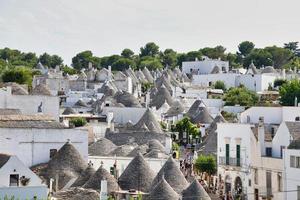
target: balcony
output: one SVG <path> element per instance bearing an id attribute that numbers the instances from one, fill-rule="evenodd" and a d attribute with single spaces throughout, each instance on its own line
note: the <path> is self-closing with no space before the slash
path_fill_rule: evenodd
<path id="1" fill-rule="evenodd" d="M 239 167 L 242 166 L 242 160 L 240 157 L 239 159 L 230 157 L 226 159 L 226 157 L 224 157 L 220 156 L 219 159 L 219 165 L 222 165 L 235 166 Z"/>

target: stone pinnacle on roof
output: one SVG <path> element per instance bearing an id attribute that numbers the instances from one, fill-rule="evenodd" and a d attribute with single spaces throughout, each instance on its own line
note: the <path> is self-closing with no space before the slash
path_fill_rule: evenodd
<path id="1" fill-rule="evenodd" d="M 161 179 L 163 175 L 165 179 L 174 190 L 179 194 L 181 194 L 182 191 L 187 188 L 188 184 L 188 183 L 175 161 L 174 161 L 172 157 L 169 157 L 169 158 L 160 170 L 156 176 L 152 183 L 152 187 L 150 188 L 154 188 Z"/>
<path id="2" fill-rule="evenodd" d="M 189 186 L 189 187 L 182 192 L 182 200 L 192 200 L 190 199 L 197 200 L 211 200 L 211 199 L 207 193 L 198 181 L 198 180 L 195 179 Z"/>
<path id="3" fill-rule="evenodd" d="M 163 176 L 160 181 L 157 184 L 151 191 L 149 195 L 148 200 L 179 200 L 180 197 L 179 196 L 168 183 Z"/>
<path id="4" fill-rule="evenodd" d="M 143 156 L 139 153 L 138 154 L 129 164 L 120 177 L 119 180 L 120 187 L 124 190 L 134 189 L 140 191 L 147 192 L 150 190 L 151 184 L 153 180 L 155 175 L 153 171 L 151 169 L 148 163 L 144 160 Z"/>

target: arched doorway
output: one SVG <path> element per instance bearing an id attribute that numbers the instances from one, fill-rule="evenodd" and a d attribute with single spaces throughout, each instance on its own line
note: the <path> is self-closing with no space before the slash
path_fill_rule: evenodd
<path id="1" fill-rule="evenodd" d="M 231 192 L 231 186 L 232 178 L 228 175 L 226 175 L 225 180 L 225 193 L 228 194 L 226 193 Z"/>
<path id="2" fill-rule="evenodd" d="M 243 189 L 242 185 L 242 181 L 240 177 L 236 177 L 235 182 L 235 186 L 234 190 L 235 188 L 235 193 L 237 197 L 241 197 L 242 195 Z"/>

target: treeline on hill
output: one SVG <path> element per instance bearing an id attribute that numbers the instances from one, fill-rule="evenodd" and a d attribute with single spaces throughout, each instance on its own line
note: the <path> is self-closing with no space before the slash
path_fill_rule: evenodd
<path id="1" fill-rule="evenodd" d="M 292 42 L 286 43 L 281 47 L 273 46 L 262 48 L 255 48 L 255 44 L 246 40 L 238 45 L 238 51 L 235 53 L 227 53 L 226 48 L 222 46 L 210 47 L 206 47 L 198 50 L 185 53 L 179 53 L 171 49 L 160 50 L 159 46 L 152 42 L 147 43 L 146 45 L 140 48 L 140 52 L 136 55 L 131 49 L 124 49 L 120 55 L 115 55 L 100 57 L 98 57 L 88 50 L 76 54 L 72 59 L 72 67 L 68 67 L 63 63 L 63 59 L 58 55 L 50 55 L 46 53 L 39 56 L 31 52 L 26 53 L 21 51 L 7 48 L 0 49 L 0 72 L 3 81 L 14 81 L 11 75 L 20 76 L 25 72 L 27 77 L 35 73 L 33 69 L 39 61 L 44 65 L 53 68 L 58 65 L 67 73 L 72 74 L 78 72 L 79 70 L 88 68 L 88 63 L 91 62 L 95 68 L 101 68 L 111 66 L 113 70 L 122 70 L 130 66 L 135 69 L 146 67 L 150 69 L 161 69 L 167 66 L 172 68 L 176 66 L 181 66 L 183 61 L 193 61 L 196 59 L 201 59 L 202 56 L 208 56 L 209 58 L 227 60 L 233 68 L 248 67 L 252 61 L 259 68 L 263 66 L 273 65 L 276 68 L 300 68 L 300 51 L 298 47 L 298 42 Z M 4 76 L 7 72 L 9 76 Z"/>

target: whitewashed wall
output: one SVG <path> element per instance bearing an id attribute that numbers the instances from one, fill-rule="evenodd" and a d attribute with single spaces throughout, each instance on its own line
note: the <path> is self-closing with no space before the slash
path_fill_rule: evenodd
<path id="1" fill-rule="evenodd" d="M 48 162 L 50 158 L 50 149 L 55 149 L 59 150 L 69 139 L 71 142 L 80 153 L 86 161 L 88 158 L 88 134 L 87 130 L 73 129 L 39 129 L 5 128 L 1 128 L 0 131 L 0 152 L 10 154 L 16 155 L 25 165 L 29 167 L 38 164 Z M 34 141 L 34 144 L 31 142 Z"/>
<path id="2" fill-rule="evenodd" d="M 43 114 L 47 114 L 53 116 L 58 122 L 59 118 L 59 98 L 55 96 L 51 96 L 31 95 L 12 95 L 10 91 L 11 90 L 6 91 L 0 90 L 0 108 L 4 108 L 19 109 L 21 110 L 22 114 L 37 114 L 38 112 L 38 107 L 42 101 L 42 108 Z"/>
<path id="3" fill-rule="evenodd" d="M 118 123 L 123 124 L 127 123 L 129 120 L 134 124 L 138 122 L 141 117 L 142 117 L 146 110 L 146 108 L 142 108 L 126 107 L 103 107 L 103 111 L 102 114 L 107 115 L 108 112 L 113 112 L 114 116 L 114 122 Z"/>

